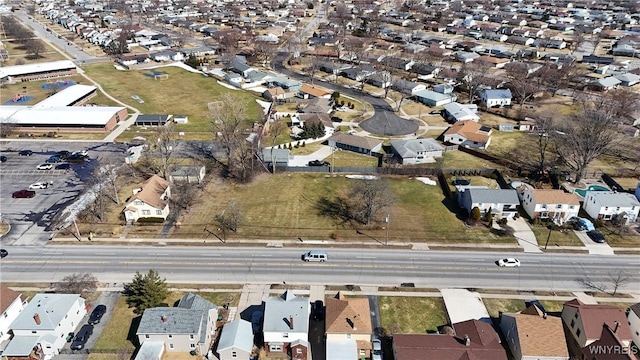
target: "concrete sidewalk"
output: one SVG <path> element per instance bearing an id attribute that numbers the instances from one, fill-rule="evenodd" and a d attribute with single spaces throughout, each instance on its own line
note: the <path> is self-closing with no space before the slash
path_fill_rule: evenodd
<path id="1" fill-rule="evenodd" d="M 509 220 L 507 225 L 512 227 L 515 231 L 514 235 L 518 242 L 518 243 L 523 249 L 525 253 L 543 253 L 538 243 L 535 235 L 522 216 L 518 218 L 514 220 Z"/>

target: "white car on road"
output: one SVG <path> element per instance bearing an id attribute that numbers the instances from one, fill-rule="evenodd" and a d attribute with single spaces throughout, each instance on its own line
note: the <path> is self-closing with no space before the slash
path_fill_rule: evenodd
<path id="1" fill-rule="evenodd" d="M 37 189 L 45 189 L 50 185 L 46 182 L 37 182 L 32 184 L 28 187 L 30 190 Z"/>
<path id="2" fill-rule="evenodd" d="M 506 258 L 498 260 L 498 265 L 501 267 L 518 267 L 520 266 L 520 262 L 518 259 L 512 258 Z"/>

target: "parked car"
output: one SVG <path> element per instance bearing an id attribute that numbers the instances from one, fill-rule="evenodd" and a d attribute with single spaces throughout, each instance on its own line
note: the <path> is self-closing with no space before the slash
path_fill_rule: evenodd
<path id="1" fill-rule="evenodd" d="M 31 184 L 29 187 L 30 190 L 39 189 L 44 189 L 48 188 L 49 184 L 50 183 L 44 182 L 38 182 Z"/>
<path id="2" fill-rule="evenodd" d="M 7 256 L 8 255 L 8 251 L 4 249 L 0 249 L 0 258 L 3 258 Z"/>
<path id="3" fill-rule="evenodd" d="M 0 162 L 5 162 L 9 159 L 5 156 L 3 155 L 0 155 Z"/>
<path id="4" fill-rule="evenodd" d="M 587 236 L 592 240 L 597 243 L 605 243 L 605 238 L 603 234 L 596 230 L 586 231 Z"/>
<path id="5" fill-rule="evenodd" d="M 62 163 L 55 166 L 55 169 L 61 170 L 65 170 L 70 168 L 70 164 L 68 163 Z"/>
<path id="6" fill-rule="evenodd" d="M 54 165 L 49 163 L 45 163 L 45 164 L 38 165 L 37 168 L 39 170 L 49 170 L 53 169 Z"/>
<path id="7" fill-rule="evenodd" d="M 86 324 L 82 326 L 82 327 L 76 336 L 72 343 L 70 347 L 73 350 L 79 350 L 83 349 L 90 336 L 92 335 L 93 331 L 93 325 Z"/>
<path id="8" fill-rule="evenodd" d="M 313 303 L 312 310 L 312 318 L 317 321 L 321 321 L 324 317 L 324 305 L 322 300 L 317 300 Z"/>
<path id="9" fill-rule="evenodd" d="M 33 198 L 36 194 L 36 192 L 31 190 L 22 189 L 22 190 L 17 191 L 12 193 L 12 198 Z"/>
<path id="10" fill-rule="evenodd" d="M 61 161 L 61 158 L 58 156 L 54 156 L 56 155 L 49 157 L 46 161 L 46 163 L 57 163 Z"/>
<path id="11" fill-rule="evenodd" d="M 308 162 L 308 166 L 330 166 L 330 163 L 326 161 L 317 160 L 313 160 Z"/>
<path id="12" fill-rule="evenodd" d="M 101 305 L 96 306 L 92 312 L 88 321 L 89 324 L 94 325 L 100 323 L 100 321 L 103 316 L 106 312 L 107 309 L 106 306 L 101 304 Z"/>
<path id="13" fill-rule="evenodd" d="M 506 258 L 498 260 L 498 265 L 501 267 L 518 267 L 520 266 L 520 262 L 518 259 L 512 258 Z"/>
<path id="14" fill-rule="evenodd" d="M 434 115 L 441 114 L 441 110 L 433 110 L 429 112 L 429 114 Z"/>
<path id="15" fill-rule="evenodd" d="M 61 150 L 56 153 L 56 156 L 60 157 L 62 159 L 66 159 L 71 153 L 69 151 L 65 150 Z"/>
<path id="16" fill-rule="evenodd" d="M 381 341 L 380 339 L 373 339 L 372 342 L 372 353 L 371 360 L 382 360 L 383 358 L 382 346 Z"/>
<path id="17" fill-rule="evenodd" d="M 86 157 L 80 154 L 74 153 L 73 153 L 67 157 L 66 161 L 71 162 L 78 162 L 80 163 L 85 161 Z"/>
<path id="18" fill-rule="evenodd" d="M 20 156 L 30 156 L 34 153 L 33 152 L 32 150 L 25 149 L 27 150 L 21 150 L 19 153 Z"/>

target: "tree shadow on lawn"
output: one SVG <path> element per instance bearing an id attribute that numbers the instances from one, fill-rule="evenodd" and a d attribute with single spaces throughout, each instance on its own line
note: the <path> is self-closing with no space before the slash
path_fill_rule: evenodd
<path id="1" fill-rule="evenodd" d="M 341 221 L 341 224 L 351 223 L 354 219 L 350 205 L 347 200 L 341 197 L 336 197 L 333 199 L 326 197 L 320 197 L 315 203 L 315 207 L 319 214 L 319 215 L 324 216 Z"/>

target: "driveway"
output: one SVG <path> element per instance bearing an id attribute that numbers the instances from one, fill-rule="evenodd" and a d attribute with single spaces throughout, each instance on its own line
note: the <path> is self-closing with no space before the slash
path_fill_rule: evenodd
<path id="1" fill-rule="evenodd" d="M 573 230 L 576 235 L 588 250 L 589 254 L 604 255 L 614 255 L 613 249 L 606 243 L 596 243 L 587 236 L 586 231 L 579 231 Z"/>
<path id="2" fill-rule="evenodd" d="M 381 135 L 405 135 L 417 132 L 419 128 L 418 123 L 414 121 L 401 118 L 394 112 L 391 106 L 384 99 L 373 96 L 359 90 L 327 82 L 322 80 L 314 79 L 314 84 L 318 84 L 327 88 L 370 103 L 373 107 L 375 112 L 373 116 L 367 120 L 359 124 L 361 128 L 368 132 Z M 301 81 L 310 81 L 309 77 L 297 73 L 289 70 L 283 64 L 288 53 L 282 51 L 276 57 L 272 63 L 275 70 L 283 74 Z"/>
<path id="3" fill-rule="evenodd" d="M 514 235 L 517 239 L 518 243 L 523 249 L 525 253 L 542 253 L 534 233 L 529 226 L 524 218 L 520 217 L 514 220 L 509 220 L 508 225 L 512 227 L 515 231 Z"/>
<path id="4" fill-rule="evenodd" d="M 294 167 L 304 167 L 308 166 L 308 161 L 319 160 L 323 160 L 331 156 L 332 148 L 328 146 L 323 145 L 320 149 L 309 155 L 304 155 L 294 156 L 292 160 L 289 161 L 289 166 Z"/>

